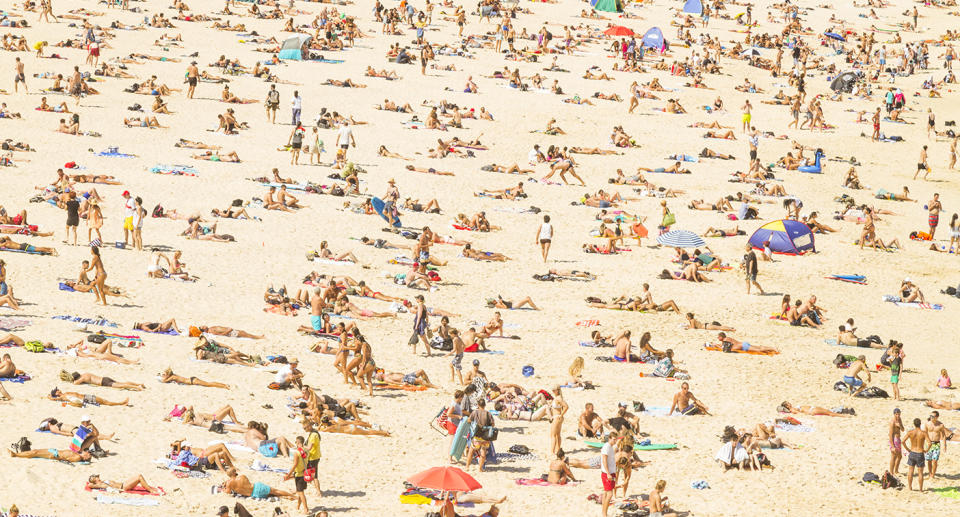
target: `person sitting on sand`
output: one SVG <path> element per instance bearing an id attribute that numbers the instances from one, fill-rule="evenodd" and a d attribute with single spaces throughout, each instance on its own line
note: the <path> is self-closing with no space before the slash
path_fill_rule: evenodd
<path id="1" fill-rule="evenodd" d="M 89 462 L 92 456 L 89 451 L 85 451 L 77 453 L 69 449 L 60 450 L 53 448 L 48 449 L 37 449 L 19 452 L 8 450 L 11 457 L 22 458 L 35 458 L 50 459 L 70 463 Z"/>
<path id="2" fill-rule="evenodd" d="M 688 312 L 685 316 L 686 318 L 687 324 L 685 328 L 689 329 L 706 330 L 715 330 L 729 332 L 733 332 L 736 330 L 731 327 L 725 326 L 716 321 L 709 323 L 703 323 L 696 319 L 693 313 Z"/>
<path id="3" fill-rule="evenodd" d="M 189 378 L 176 375 L 171 368 L 167 368 L 159 377 L 160 383 L 173 383 L 183 385 L 192 385 L 216 388 L 230 389 L 229 385 L 221 383 L 205 381 L 196 377 L 189 377 Z"/>
<path id="4" fill-rule="evenodd" d="M 119 402 L 114 402 L 92 395 L 85 395 L 74 392 L 64 392 L 55 387 L 47 397 L 51 400 L 64 403 L 76 407 L 81 408 L 87 405 L 112 406 L 124 406 L 128 404 L 129 398 Z"/>
<path id="5" fill-rule="evenodd" d="M 780 353 L 776 348 L 756 345 L 752 345 L 745 341 L 740 341 L 726 335 L 722 330 L 718 335 L 719 343 L 724 352 L 733 352 L 740 351 L 747 352 L 751 350 L 760 353 Z"/>
<path id="6" fill-rule="evenodd" d="M 591 403 L 586 403 L 585 408 L 579 417 L 578 422 L 578 435 L 588 438 L 598 437 L 603 436 L 604 419 L 594 411 L 594 405 Z"/>
<path id="7" fill-rule="evenodd" d="M 59 376 L 63 381 L 72 383 L 74 385 L 82 385 L 86 384 L 111 388 L 137 391 L 141 391 L 146 388 L 144 384 L 129 382 L 118 382 L 109 377 L 103 377 L 88 373 L 68 372 L 62 369 Z"/>
<path id="8" fill-rule="evenodd" d="M 675 411 L 688 416 L 700 414 L 710 415 L 708 408 L 689 391 L 689 384 L 683 381 L 680 391 L 674 395 L 671 407 L 668 415 L 672 415 Z"/>
<path id="9" fill-rule="evenodd" d="M 66 113 L 70 113 L 66 102 L 62 102 L 58 105 L 51 105 L 47 103 L 47 99 L 45 96 L 41 98 L 41 105 L 35 109 L 40 111 L 51 112 Z"/>
<path id="10" fill-rule="evenodd" d="M 143 476 L 139 474 L 121 482 L 119 481 L 101 480 L 98 474 L 94 474 L 88 477 L 87 485 L 90 489 L 101 490 L 113 489 L 123 491 L 133 491 L 139 487 L 140 491 L 145 491 L 154 495 L 162 495 L 163 493 L 159 488 L 153 487 L 147 482 Z"/>
<path id="11" fill-rule="evenodd" d="M 814 406 L 804 406 L 796 407 L 784 400 L 777 409 L 780 413 L 801 414 L 805 414 L 815 416 L 849 417 L 854 416 L 846 413 L 837 413 L 825 408 Z"/>
<path id="12" fill-rule="evenodd" d="M 11 358 L 10 354 L 4 354 L 0 360 L 0 378 L 12 379 L 23 373 L 17 369 Z"/>
<path id="13" fill-rule="evenodd" d="M 246 99 L 240 98 L 234 95 L 230 90 L 228 85 L 224 85 L 221 95 L 221 102 L 243 104 L 257 103 L 259 101 L 255 99 Z"/>
<path id="14" fill-rule="evenodd" d="M 909 278 L 905 278 L 901 283 L 898 293 L 901 299 L 900 302 L 910 303 L 914 302 L 921 303 L 926 303 L 922 292 Z"/>
<path id="15" fill-rule="evenodd" d="M 566 453 L 560 448 L 556 454 L 556 459 L 552 461 L 549 466 L 549 471 L 547 475 L 547 482 L 557 485 L 564 485 L 570 482 L 577 482 L 578 480 L 574 477 L 566 460 Z"/>

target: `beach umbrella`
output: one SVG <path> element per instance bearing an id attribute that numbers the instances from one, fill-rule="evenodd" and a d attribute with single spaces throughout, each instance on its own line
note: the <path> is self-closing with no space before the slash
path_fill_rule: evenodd
<path id="1" fill-rule="evenodd" d="M 622 26 L 612 26 L 604 31 L 604 34 L 610 36 L 632 36 L 636 33 L 630 29 L 626 27 Z"/>
<path id="2" fill-rule="evenodd" d="M 665 246 L 677 248 L 692 248 L 704 246 L 705 242 L 702 238 L 693 232 L 686 230 L 673 230 L 658 236 L 657 242 Z"/>
<path id="3" fill-rule="evenodd" d="M 846 41 L 844 37 L 839 34 L 832 32 L 825 32 L 824 35 L 829 38 L 830 38 L 844 42 Z"/>
<path id="4" fill-rule="evenodd" d="M 761 56 L 761 54 L 759 50 L 753 47 L 750 48 L 745 50 L 739 54 L 743 57 L 757 57 Z"/>
<path id="5" fill-rule="evenodd" d="M 469 492 L 481 488 L 480 483 L 471 476 L 462 470 L 456 467 L 445 466 L 431 468 L 414 475 L 407 479 L 408 482 L 417 487 L 435 489 L 447 492 Z"/>

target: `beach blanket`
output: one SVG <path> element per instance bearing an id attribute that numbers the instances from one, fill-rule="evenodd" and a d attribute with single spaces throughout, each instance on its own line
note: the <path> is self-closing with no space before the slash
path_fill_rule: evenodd
<path id="1" fill-rule="evenodd" d="M 430 505 L 439 505 L 442 503 L 441 498 L 442 494 L 440 490 L 417 488 L 410 488 L 401 493 L 399 498 L 401 504 Z M 460 507 L 474 507 L 474 503 L 469 502 L 456 504 Z"/>
<path id="2" fill-rule="evenodd" d="M 894 295 L 883 295 L 882 297 L 883 301 L 894 303 L 897 307 L 902 307 L 918 309 L 942 310 L 943 306 L 940 304 L 935 304 L 916 302 L 902 302 L 900 298 Z"/>
<path id="3" fill-rule="evenodd" d="M 739 350 L 733 350 L 728 353 L 740 353 L 754 355 L 777 355 L 779 352 L 774 351 L 764 352 L 751 349 L 747 351 Z M 712 351 L 723 352 L 721 345 L 707 344 L 703 346 L 705 350 Z"/>
<path id="4" fill-rule="evenodd" d="M 600 326 L 600 321 L 598 320 L 582 320 L 575 323 L 575 326 L 584 327 L 589 327 Z"/>
<path id="5" fill-rule="evenodd" d="M 678 448 L 677 444 L 669 444 L 665 443 L 659 444 L 650 443 L 646 444 L 634 443 L 634 450 L 637 451 L 671 450 Z M 588 447 L 597 448 L 601 448 L 604 444 L 603 442 L 589 441 L 583 441 Z"/>
<path id="6" fill-rule="evenodd" d="M 135 335 L 122 335 L 114 333 L 99 332 L 104 336 L 115 341 L 118 346 L 126 348 L 139 348 L 145 345 L 142 340 L 143 339 Z"/>
<path id="7" fill-rule="evenodd" d="M 644 409 L 643 413 L 650 416 L 659 417 L 671 416 L 669 414 L 669 407 L 665 406 L 648 406 Z M 678 416 L 681 414 L 675 411 L 673 416 Z"/>
<path id="8" fill-rule="evenodd" d="M 119 326 L 117 323 L 111 322 L 105 318 L 99 316 L 96 318 L 86 318 L 78 316 L 64 315 L 58 315 L 56 316 L 52 316 L 51 319 L 61 320 L 70 322 L 87 324 L 88 325 L 102 326 L 111 328 L 115 328 Z"/>
<path id="9" fill-rule="evenodd" d="M 160 492 L 160 494 L 154 494 L 138 486 L 138 487 L 132 490 L 128 490 L 120 491 L 120 493 L 148 496 L 159 496 L 166 495 L 165 490 L 161 487 L 156 487 Z M 93 489 L 88 482 L 85 486 L 85 490 L 89 492 L 97 491 L 100 492 L 104 492 L 107 490 L 101 489 Z"/>
<path id="10" fill-rule="evenodd" d="M 778 429 L 787 432 L 802 432 L 807 433 L 816 431 L 813 427 L 805 425 L 799 424 L 794 425 L 794 424 L 779 423 L 774 426 Z"/>
<path id="11" fill-rule="evenodd" d="M 253 449 L 248 447 L 241 442 L 235 441 L 230 442 L 219 440 L 209 441 L 208 446 L 219 444 L 225 445 L 229 451 L 234 452 L 253 453 L 258 452 Z"/>
<path id="12" fill-rule="evenodd" d="M 374 390 L 375 389 L 402 390 L 403 391 L 424 391 L 428 389 L 426 386 L 420 386 L 404 384 L 400 384 L 379 382 L 375 382 L 373 385 Z"/>
<path id="13" fill-rule="evenodd" d="M 580 484 L 580 481 L 574 482 L 569 482 L 565 484 L 554 484 L 542 479 L 538 478 L 519 478 L 515 481 L 517 485 L 524 486 L 538 486 L 542 487 L 557 486 L 569 487 L 570 486 L 576 486 Z"/>
<path id="14" fill-rule="evenodd" d="M 285 474 L 287 473 L 289 469 L 274 467 L 260 462 L 259 460 L 255 459 L 250 466 L 250 469 L 255 471 L 262 472 L 269 472 Z"/>
<path id="15" fill-rule="evenodd" d="M 578 345 L 585 347 L 599 348 L 602 347 L 613 347 L 614 345 L 609 343 L 603 342 L 598 343 L 594 341 L 580 341 Z"/>
<path id="16" fill-rule="evenodd" d="M 28 374 L 22 373 L 14 377 L 8 377 L 0 378 L 0 382 L 23 383 L 32 379 Z"/>
<path id="17" fill-rule="evenodd" d="M 23 319 L 5 316 L 0 316 L 0 330 L 7 331 L 11 331 L 18 330 L 31 324 L 30 320 Z"/>
<path id="18" fill-rule="evenodd" d="M 155 334 L 168 335 L 172 336 L 176 336 L 180 335 L 177 331 L 171 328 L 172 329 L 170 329 L 166 331 L 151 331 L 147 330 L 137 329 L 136 330 Z"/>
<path id="19" fill-rule="evenodd" d="M 132 158 L 137 157 L 137 155 L 124 153 L 121 153 L 116 150 L 107 150 L 105 151 L 101 151 L 95 154 L 98 156 L 109 157 Z"/>
<path id="20" fill-rule="evenodd" d="M 117 504 L 133 506 L 159 506 L 159 501 L 155 499 L 136 498 L 136 499 L 104 495 L 97 495 L 96 500 L 98 503 L 105 504 Z"/>
<path id="21" fill-rule="evenodd" d="M 164 165 L 160 164 L 149 168 L 149 171 L 156 174 L 179 175 L 197 177 L 199 171 L 193 167 L 188 165 Z"/>
<path id="22" fill-rule="evenodd" d="M 49 255 L 51 254 L 38 251 L 30 251 L 18 249 L 0 248 L 0 251 L 7 252 L 16 253 L 20 253 L 38 255 Z"/>

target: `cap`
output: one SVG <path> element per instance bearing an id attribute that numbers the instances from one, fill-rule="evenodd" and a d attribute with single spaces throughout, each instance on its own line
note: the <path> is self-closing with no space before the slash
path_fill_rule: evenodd
<path id="1" fill-rule="evenodd" d="M 895 408 L 893 411 L 894 414 L 900 414 L 901 412 L 900 408 Z"/>
<path id="2" fill-rule="evenodd" d="M 195 61 L 191 61 L 191 65 L 195 65 L 198 63 Z"/>
<path id="3" fill-rule="evenodd" d="M 226 506 L 221 506 L 218 511 L 216 515 L 221 516 L 229 513 L 229 508 Z"/>
<path id="4" fill-rule="evenodd" d="M 86 422 L 90 422 L 92 419 L 93 418 L 89 415 L 83 415 L 80 420 L 81 423 Z"/>
<path id="5" fill-rule="evenodd" d="M 478 359 L 474 359 L 472 362 L 473 365 L 475 366 L 479 366 L 480 362 Z"/>
<path id="6" fill-rule="evenodd" d="M 906 283 L 910 283 L 911 281 L 912 280 L 908 277 L 904 278 L 903 282 Z"/>
<path id="7" fill-rule="evenodd" d="M 123 197 L 129 196 L 130 194 L 130 192 L 125 190 L 122 194 Z"/>

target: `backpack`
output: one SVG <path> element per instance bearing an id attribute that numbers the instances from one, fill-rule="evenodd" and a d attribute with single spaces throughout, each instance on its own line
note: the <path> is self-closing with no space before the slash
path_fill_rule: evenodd
<path id="1" fill-rule="evenodd" d="M 40 353 L 44 352 L 44 346 L 42 342 L 34 340 L 35 341 L 29 341 L 24 344 L 24 348 L 29 352 Z"/>
<path id="2" fill-rule="evenodd" d="M 157 218 L 163 217 L 164 213 L 164 211 L 163 207 L 159 204 L 157 205 L 156 205 L 152 212 L 152 217 Z"/>
<path id="3" fill-rule="evenodd" d="M 879 482 L 880 478 L 874 473 L 870 472 L 866 472 L 863 476 L 862 481 L 865 483 L 875 482 Z M 889 474 L 889 472 L 888 472 L 884 475 Z"/>
<path id="4" fill-rule="evenodd" d="M 104 342 L 106 340 L 106 336 L 102 335 L 104 334 L 92 334 L 87 336 L 87 341 L 91 342 L 92 343 L 100 344 Z"/>
<path id="5" fill-rule="evenodd" d="M 881 486 L 883 489 L 892 488 L 899 488 L 902 486 L 898 479 L 888 471 L 885 472 L 881 480 Z"/>
<path id="6" fill-rule="evenodd" d="M 530 450 L 527 446 L 523 445 L 513 445 L 507 450 L 511 453 L 517 454 L 524 455 L 530 454 Z"/>
<path id="7" fill-rule="evenodd" d="M 496 427 L 492 426 L 485 426 L 479 428 L 476 432 L 475 436 L 483 440 L 491 442 L 496 440 L 498 436 L 499 431 Z"/>
<path id="8" fill-rule="evenodd" d="M 214 433 L 225 434 L 224 424 L 222 422 L 214 420 L 210 426 L 209 431 Z"/>
<path id="9" fill-rule="evenodd" d="M 27 437 L 21 437 L 21 439 L 13 444 L 12 443 L 12 447 L 15 452 L 25 452 L 31 450 L 31 443 Z"/>

